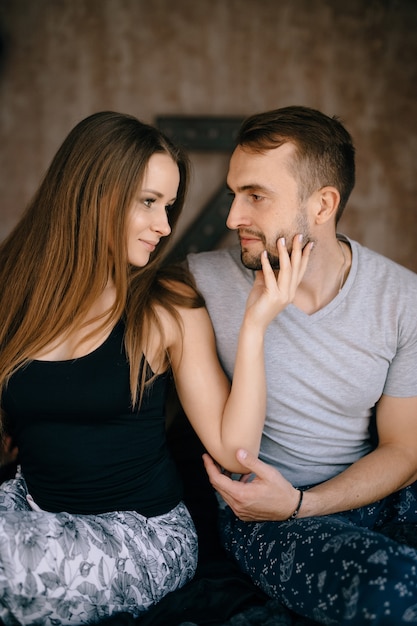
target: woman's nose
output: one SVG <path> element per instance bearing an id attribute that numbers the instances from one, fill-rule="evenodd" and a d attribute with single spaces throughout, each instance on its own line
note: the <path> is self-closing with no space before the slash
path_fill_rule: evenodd
<path id="1" fill-rule="evenodd" d="M 167 212 L 165 208 L 161 208 L 158 212 L 155 222 L 153 226 L 154 231 L 157 232 L 162 236 L 168 236 L 171 232 L 171 228 L 168 217 Z"/>

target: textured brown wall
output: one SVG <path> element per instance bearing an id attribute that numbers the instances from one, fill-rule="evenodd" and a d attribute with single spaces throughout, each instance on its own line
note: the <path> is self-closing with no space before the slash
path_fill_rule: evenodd
<path id="1" fill-rule="evenodd" d="M 160 114 L 243 115 L 290 104 L 303 104 L 343 118 L 357 144 L 358 181 L 340 230 L 416 271 L 415 245 L 417 238 L 417 106 L 417 2 L 413 0 L 39 0 L 0 0 L 0 24 L 4 51 L 0 71 L 0 238 L 6 235 L 19 216 L 60 142 L 75 123 L 95 110 L 112 109 L 131 113 L 150 123 Z M 184 220 L 189 222 L 226 174 L 227 156 L 194 154 L 194 180 Z"/>

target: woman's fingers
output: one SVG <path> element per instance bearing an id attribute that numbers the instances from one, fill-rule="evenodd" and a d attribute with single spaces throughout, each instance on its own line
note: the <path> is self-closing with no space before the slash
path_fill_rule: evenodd
<path id="1" fill-rule="evenodd" d="M 277 243 L 280 268 L 278 273 L 272 269 L 266 250 L 262 253 L 261 258 L 262 270 L 257 272 L 254 285 L 247 301 L 247 311 L 261 323 L 266 325 L 294 299 L 297 288 L 301 281 L 307 266 L 309 255 L 312 247 L 310 243 L 303 248 L 302 235 L 296 235 L 292 244 L 292 250 L 289 254 L 284 237 L 280 238 Z"/>
<path id="2" fill-rule="evenodd" d="M 270 289 L 278 288 L 278 290 L 284 298 L 291 302 L 294 297 L 296 290 L 301 281 L 307 266 L 310 253 L 313 246 L 311 242 L 303 247 L 303 239 L 302 235 L 296 235 L 292 243 L 292 250 L 290 255 L 283 237 L 277 241 L 277 248 L 280 264 L 280 270 L 277 277 L 271 267 L 265 252 L 262 256 L 262 265 L 264 278 L 266 287 Z"/>

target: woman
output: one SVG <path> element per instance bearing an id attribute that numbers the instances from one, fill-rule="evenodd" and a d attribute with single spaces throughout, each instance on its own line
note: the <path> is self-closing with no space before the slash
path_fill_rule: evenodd
<path id="1" fill-rule="evenodd" d="M 6 624 L 74 624 L 90 623 L 121 610 L 137 616 L 169 592 L 185 584 L 194 574 L 197 557 L 197 540 L 191 519 L 182 501 L 179 481 L 166 447 L 164 406 L 168 379 L 172 373 L 183 408 L 207 450 L 223 466 L 234 472 L 245 471 L 236 461 L 235 452 L 239 445 L 258 452 L 265 409 L 265 385 L 263 365 L 263 338 L 268 323 L 291 299 L 304 271 L 309 254 L 297 239 L 290 259 L 283 241 L 277 245 L 282 269 L 277 280 L 266 257 L 248 301 L 241 332 L 235 376 L 231 390 L 217 358 L 212 328 L 203 302 L 184 270 L 160 267 L 164 248 L 183 206 L 187 181 L 187 159 L 156 129 L 126 115 L 104 111 L 84 119 L 71 132 L 58 151 L 26 213 L 0 249 L 0 383 L 4 427 L 17 443 L 22 472 L 0 490 L 0 618 Z"/>

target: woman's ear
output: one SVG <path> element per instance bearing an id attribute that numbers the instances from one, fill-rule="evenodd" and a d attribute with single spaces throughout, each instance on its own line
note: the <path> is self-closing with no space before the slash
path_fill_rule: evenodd
<path id="1" fill-rule="evenodd" d="M 317 196 L 316 201 L 316 224 L 323 224 L 331 219 L 335 219 L 335 218 L 340 201 L 340 193 L 334 186 L 324 186 L 316 192 Z"/>

